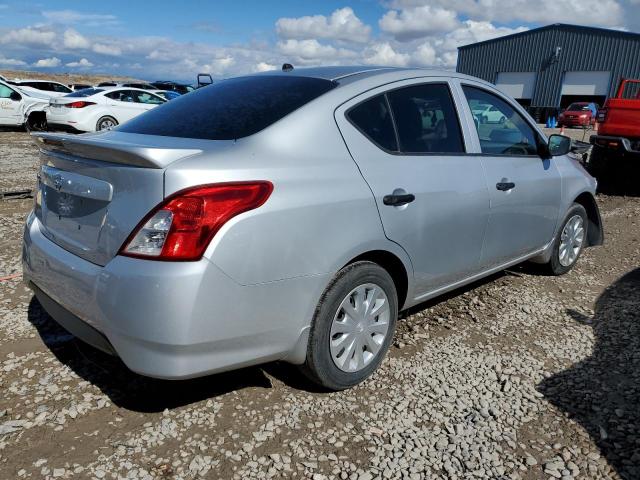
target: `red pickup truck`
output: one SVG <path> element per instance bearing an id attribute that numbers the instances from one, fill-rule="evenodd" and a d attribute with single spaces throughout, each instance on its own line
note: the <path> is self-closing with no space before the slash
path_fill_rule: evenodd
<path id="1" fill-rule="evenodd" d="M 628 168 L 640 167 L 640 80 L 623 79 L 621 83 L 615 98 L 609 98 L 598 113 L 598 121 L 600 125 L 597 135 L 591 136 L 590 141 L 593 146 L 588 165 L 590 172 L 600 180 L 612 179 L 614 174 L 626 173 Z M 615 175 L 621 180 L 625 175 Z"/>

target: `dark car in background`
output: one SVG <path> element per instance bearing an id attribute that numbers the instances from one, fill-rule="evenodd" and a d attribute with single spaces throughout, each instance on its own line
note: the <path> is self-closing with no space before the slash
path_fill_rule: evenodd
<path id="1" fill-rule="evenodd" d="M 194 90 L 193 86 L 176 82 L 170 81 L 157 81 L 152 83 L 157 89 L 176 92 L 180 94 L 185 94 L 190 92 Z"/>

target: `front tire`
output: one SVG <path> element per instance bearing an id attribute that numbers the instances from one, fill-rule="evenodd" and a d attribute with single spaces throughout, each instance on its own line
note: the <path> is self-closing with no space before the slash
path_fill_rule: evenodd
<path id="1" fill-rule="evenodd" d="M 114 117 L 110 116 L 103 116 L 97 121 L 96 126 L 96 131 L 100 131 L 109 130 L 113 128 L 118 125 L 117 121 Z"/>
<path id="2" fill-rule="evenodd" d="M 388 350 L 394 334 L 398 310 L 397 290 L 389 273 L 377 264 L 369 261 L 360 261 L 347 266 L 338 273 L 324 292 L 316 309 L 310 332 L 306 361 L 301 368 L 304 374 L 314 382 L 330 390 L 341 390 L 354 386 L 368 378 L 379 366 Z"/>
<path id="3" fill-rule="evenodd" d="M 562 275 L 571 270 L 579 258 L 586 243 L 588 230 L 588 219 L 586 211 L 582 205 L 574 203 L 567 213 L 561 227 L 558 232 L 554 241 L 551 258 L 547 265 L 548 272 L 554 275 Z"/>

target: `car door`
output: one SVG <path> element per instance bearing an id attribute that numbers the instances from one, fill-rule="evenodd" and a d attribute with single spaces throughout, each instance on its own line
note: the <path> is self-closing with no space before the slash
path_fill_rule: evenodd
<path id="1" fill-rule="evenodd" d="M 414 272 L 417 297 L 424 296 L 442 287 L 452 284 L 477 272 L 489 209 L 489 198 L 479 156 L 466 156 L 464 139 L 469 133 L 460 124 L 448 81 L 435 78 L 399 82 L 372 90 L 351 100 L 336 110 L 335 117 L 350 152 L 371 189 L 376 201 L 386 236 L 404 248 L 411 260 Z"/>
<path id="2" fill-rule="evenodd" d="M 22 95 L 18 92 L 4 84 L 0 83 L 0 125 L 16 125 L 22 123 L 22 114 L 21 110 L 22 100 Z"/>
<path id="3" fill-rule="evenodd" d="M 558 219 L 561 200 L 561 181 L 559 171 L 551 158 L 541 158 L 539 144 L 546 141 L 532 125 L 531 120 L 523 114 L 512 102 L 502 95 L 483 86 L 463 83 L 462 88 L 471 112 L 480 104 L 490 104 L 506 118 L 502 123 L 476 124 L 477 146 L 487 179 L 490 194 L 491 210 L 481 261 L 483 267 L 496 266 L 539 250 L 552 239 Z"/>
<path id="4" fill-rule="evenodd" d="M 105 94 L 110 110 L 111 115 L 121 124 L 135 117 L 146 110 L 143 105 L 135 100 L 137 91 L 125 89 L 119 89 Z"/>

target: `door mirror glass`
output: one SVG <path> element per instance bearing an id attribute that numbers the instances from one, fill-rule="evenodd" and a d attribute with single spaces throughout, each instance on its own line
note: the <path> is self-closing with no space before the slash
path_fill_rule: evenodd
<path id="1" fill-rule="evenodd" d="M 557 134 L 554 134 L 549 137 L 548 148 L 551 156 L 558 156 L 565 155 L 569 153 L 571 149 L 571 138 L 566 136 Z"/>
<path id="2" fill-rule="evenodd" d="M 23 98 L 21 96 L 18 92 L 12 91 L 10 95 L 10 99 L 14 101 L 19 101 Z"/>

